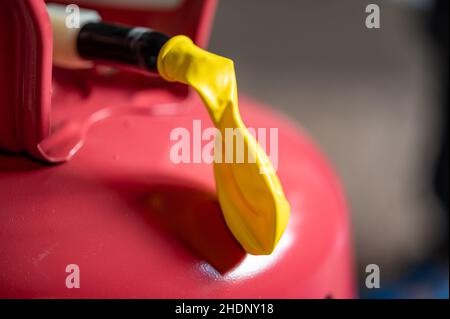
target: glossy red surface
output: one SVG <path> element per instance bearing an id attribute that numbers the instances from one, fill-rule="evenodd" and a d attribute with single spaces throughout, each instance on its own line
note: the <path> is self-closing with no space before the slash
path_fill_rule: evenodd
<path id="1" fill-rule="evenodd" d="M 287 230 L 275 252 L 269 256 L 246 256 L 226 227 L 214 194 L 213 166 L 205 164 L 172 164 L 169 158 L 170 147 L 174 142 L 169 140 L 170 131 L 176 127 L 185 127 L 192 131 L 192 119 L 200 119 L 203 128 L 212 126 L 202 105 L 195 98 L 190 112 L 180 116 L 161 118 L 138 116 L 119 116 L 94 125 L 88 133 L 85 145 L 70 162 L 55 166 L 47 166 L 23 157 L 0 154 L 0 297 L 146 297 L 233 298 L 250 297 L 323 298 L 328 295 L 338 298 L 353 297 L 350 232 L 347 210 L 340 186 L 327 163 L 308 138 L 284 119 L 244 98 L 241 102 L 242 115 L 250 127 L 279 128 L 279 176 L 292 207 L 292 216 Z M 65 285 L 65 266 L 72 263 L 80 266 L 81 289 L 67 289 Z"/>

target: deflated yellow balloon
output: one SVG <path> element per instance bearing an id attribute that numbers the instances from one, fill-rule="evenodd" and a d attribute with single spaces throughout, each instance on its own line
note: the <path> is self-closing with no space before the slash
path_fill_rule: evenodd
<path id="1" fill-rule="evenodd" d="M 216 143 L 214 169 L 218 198 L 226 223 L 235 237 L 248 253 L 256 255 L 267 255 L 273 251 L 287 226 L 290 212 L 290 206 L 284 194 L 278 178 L 268 157 L 245 126 L 239 114 L 236 79 L 232 60 L 210 53 L 198 47 L 188 38 L 184 36 L 177 36 L 172 38 L 163 46 L 158 57 L 157 65 L 160 75 L 166 80 L 180 82 L 191 86 L 198 92 L 223 140 L 226 135 L 226 129 L 238 129 L 241 135 L 245 151 L 244 163 L 240 163 L 235 160 L 230 163 L 224 160 L 218 160 L 217 154 L 223 154 L 224 148 L 224 143 Z M 234 143 L 233 147 L 237 147 L 238 143 Z"/>

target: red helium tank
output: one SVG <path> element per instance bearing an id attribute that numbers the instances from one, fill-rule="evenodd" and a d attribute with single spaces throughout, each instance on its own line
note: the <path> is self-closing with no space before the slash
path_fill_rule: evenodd
<path id="1" fill-rule="evenodd" d="M 186 86 L 165 82 L 159 77 L 105 69 L 67 70 L 52 68 L 52 40 L 51 27 L 43 0 L 3 0 L 0 12 L 0 158 L 0 298 L 343 298 L 355 297 L 349 215 L 342 189 L 327 161 L 307 135 L 288 120 L 250 98 L 241 95 L 240 102 L 242 116 L 248 126 L 254 128 L 278 128 L 278 174 L 292 209 L 289 225 L 274 253 L 268 256 L 248 256 L 233 237 L 226 226 L 216 197 L 212 164 L 175 164 L 170 160 L 171 132 L 176 128 L 187 128 L 194 144 L 195 126 L 213 127 L 199 98 Z M 186 34 L 202 47 L 206 44 L 215 8 L 215 0 L 186 0 L 173 8 L 93 5 L 71 0 L 76 3 L 97 10 L 104 20 L 149 27 L 171 34 Z M 67 288 L 68 265 L 78 265 L 80 288 Z"/>

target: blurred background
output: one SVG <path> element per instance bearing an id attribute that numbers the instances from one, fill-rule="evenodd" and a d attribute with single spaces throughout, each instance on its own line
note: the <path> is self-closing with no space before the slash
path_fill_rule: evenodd
<path id="1" fill-rule="evenodd" d="M 344 184 L 351 207 L 361 297 L 448 297 L 448 208 L 437 194 L 435 185 L 440 191 L 444 180 L 448 202 L 448 160 L 445 174 L 440 171 L 435 179 L 446 124 L 448 101 L 448 1 L 369 1 L 353 0 L 331 1 L 297 0 L 268 1 L 252 0 L 221 0 L 219 6 L 210 43 L 210 50 L 235 59 L 240 93 L 249 94 L 279 109 L 304 128 L 313 136 L 334 165 Z M 374 291 L 364 288 L 365 266 L 374 263 L 381 268 L 381 289 Z M 379 4 L 381 11 L 381 29 L 367 29 L 365 7 L 371 3 Z M 295 60 L 294 66 L 285 62 Z"/>

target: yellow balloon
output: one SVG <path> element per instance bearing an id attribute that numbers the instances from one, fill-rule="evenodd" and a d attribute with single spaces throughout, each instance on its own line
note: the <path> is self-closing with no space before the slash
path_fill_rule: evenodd
<path id="1" fill-rule="evenodd" d="M 247 129 L 244 124 L 239 113 L 236 80 L 233 61 L 206 51 L 196 46 L 187 36 L 174 36 L 162 48 L 158 57 L 157 65 L 160 75 L 168 81 L 176 81 L 192 86 L 200 96 L 204 103 L 214 124 L 220 133 L 216 136 L 214 170 L 218 198 L 226 223 L 235 237 L 248 253 L 256 255 L 267 255 L 273 251 L 281 237 L 288 223 L 290 212 L 290 207 L 275 171 L 267 155 Z M 240 137 L 246 157 L 242 163 L 236 160 L 229 161 L 225 160 L 220 155 L 224 153 L 224 143 L 218 143 L 218 136 L 225 137 L 227 129 L 234 129 L 236 141 Z M 239 143 L 233 143 L 234 150 L 233 154 L 238 153 L 236 147 Z"/>

